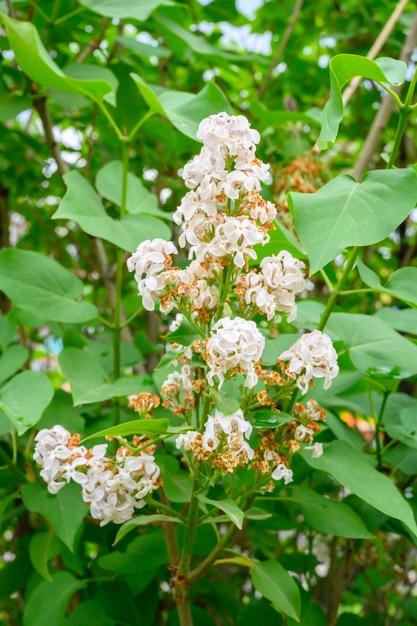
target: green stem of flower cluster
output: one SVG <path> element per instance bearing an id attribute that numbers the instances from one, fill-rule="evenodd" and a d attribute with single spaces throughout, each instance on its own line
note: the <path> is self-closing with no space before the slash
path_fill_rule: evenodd
<path id="1" fill-rule="evenodd" d="M 318 330 L 322 331 L 326 325 L 333 308 L 337 299 L 345 284 L 356 261 L 357 256 L 359 251 L 358 247 L 354 247 L 351 251 L 346 262 L 345 267 L 341 276 L 335 288 L 330 294 L 324 311 L 322 315 L 318 326 Z"/>
<path id="2" fill-rule="evenodd" d="M 188 579 L 191 558 L 193 547 L 194 539 L 197 527 L 199 505 L 199 501 L 197 495 L 199 488 L 199 482 L 197 477 L 195 476 L 193 481 L 192 492 L 188 514 L 187 521 L 187 527 L 178 572 L 179 577 L 182 578 Z"/>

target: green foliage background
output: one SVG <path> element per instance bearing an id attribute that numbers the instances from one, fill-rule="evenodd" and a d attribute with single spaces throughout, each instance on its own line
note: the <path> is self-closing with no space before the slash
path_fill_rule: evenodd
<path id="1" fill-rule="evenodd" d="M 132 416 L 125 396 L 157 387 L 163 374 L 151 375 L 162 354 L 166 321 L 138 306 L 135 284 L 124 269 L 127 256 L 145 238 L 177 236 L 171 218 L 184 193 L 180 169 L 201 148 L 194 138 L 199 121 L 213 112 L 243 113 L 262 136 L 259 157 L 270 163 L 274 181 L 263 194 L 290 212 L 259 258 L 284 247 L 310 263 L 310 297 L 300 302 L 296 324 L 281 328 L 291 334 L 268 339 L 264 359 L 273 361 L 299 329 L 326 328 L 339 349 L 341 373 L 327 394 L 317 385 L 312 394 L 327 410 L 327 429 L 320 435 L 326 452 L 319 460 L 300 454 L 294 467 L 295 483 L 256 503 L 245 515 L 214 493 L 202 503 L 241 529 L 218 567 L 209 569 L 189 590 L 195 624 L 245 626 L 264 619 L 278 625 L 350 626 L 417 625 L 416 550 L 417 347 L 415 206 L 417 193 L 414 99 L 417 18 L 414 3 L 341 0 L 264 2 L 249 18 L 229 1 L 196 2 L 93 0 L 0 1 L 2 29 L 0 33 L 0 350 L 0 516 L 1 520 L 0 623 L 9 626 L 77 626 L 168 625 L 179 624 L 169 587 L 168 557 L 161 527 L 172 524 L 157 507 L 121 529 L 93 524 L 74 484 L 52 497 L 38 480 L 31 453 L 36 430 L 59 424 L 86 437 L 120 422 L 127 433 Z M 192 488 L 188 477 L 175 457 L 160 451 L 167 499 L 178 514 L 186 509 Z M 213 524 L 200 525 L 192 558 L 200 562 L 218 543 Z M 341 90 L 358 74 L 365 78 L 345 105 Z M 373 122 L 388 100 L 393 103 L 373 139 Z M 161 412 L 155 419 L 156 434 L 167 431 L 166 415 Z M 382 38 L 378 61 L 365 58 L 374 43 Z M 187 346 L 193 335 L 186 333 L 174 339 Z M 383 30 L 397 8 L 390 34 Z M 184 536 L 181 520 L 177 523 L 180 542 Z"/>

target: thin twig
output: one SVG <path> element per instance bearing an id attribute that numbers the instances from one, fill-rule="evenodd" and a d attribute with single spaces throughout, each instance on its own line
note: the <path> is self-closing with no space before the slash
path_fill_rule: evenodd
<path id="1" fill-rule="evenodd" d="M 6 0 L 7 7 L 9 16 L 13 18 L 16 18 L 16 13 L 13 6 L 12 0 Z"/>
<path id="2" fill-rule="evenodd" d="M 108 26 L 110 22 L 110 18 L 105 18 L 101 24 L 99 33 L 93 37 L 84 49 L 78 55 L 76 59 L 76 63 L 83 63 L 90 53 L 100 48 L 100 45 L 103 40 Z"/>
<path id="3" fill-rule="evenodd" d="M 35 13 L 37 8 L 37 5 L 39 0 L 32 0 L 28 10 L 27 21 L 32 22 L 34 18 Z"/>
<path id="4" fill-rule="evenodd" d="M 262 83 L 258 90 L 258 98 L 262 97 L 268 86 L 274 70 L 283 54 L 294 29 L 296 23 L 304 2 L 304 0 L 297 0 L 292 13 L 279 45 Z"/>
<path id="5" fill-rule="evenodd" d="M 53 124 L 46 96 L 44 95 L 39 95 L 37 86 L 32 82 L 31 88 L 33 104 L 41 120 L 44 129 L 45 141 L 57 165 L 57 170 L 60 177 L 62 178 L 64 174 L 68 172 L 69 168 L 66 162 L 62 158 L 59 146 L 55 139 L 53 132 Z"/>
<path id="6" fill-rule="evenodd" d="M 90 173 L 91 162 L 93 155 L 94 141 L 94 137 L 97 120 L 97 116 L 98 108 L 96 103 L 94 102 L 92 107 L 91 122 L 91 131 L 88 136 L 87 141 L 87 147 L 86 164 L 83 171 L 84 178 L 88 179 L 89 171 Z"/>

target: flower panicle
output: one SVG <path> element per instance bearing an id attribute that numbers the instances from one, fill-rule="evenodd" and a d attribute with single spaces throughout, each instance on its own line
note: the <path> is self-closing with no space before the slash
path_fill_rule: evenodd
<path id="1" fill-rule="evenodd" d="M 145 391 L 129 398 L 129 405 L 144 419 L 151 419 L 160 405 L 186 421 L 189 429 L 176 438 L 176 448 L 183 451 L 188 464 L 206 464 L 207 471 L 224 475 L 245 467 L 256 471 L 256 486 L 270 492 L 278 480 L 288 484 L 294 479 L 290 460 L 299 449 L 308 449 L 314 458 L 324 453 L 322 444 L 314 441 L 326 414 L 313 399 L 293 404 L 297 390 L 303 395 L 312 387 L 316 378 L 323 379 L 323 389 L 328 389 L 339 370 L 336 352 L 329 336 L 318 330 L 304 334 L 290 347 L 282 352 L 273 366 L 263 367 L 262 360 L 265 344 L 265 334 L 254 320 L 265 317 L 264 327 L 270 327 L 284 315 L 290 324 L 297 318 L 296 297 L 306 290 L 305 263 L 285 250 L 263 256 L 258 263 L 259 247 L 268 245 L 277 215 L 275 204 L 261 197 L 261 186 L 270 180 L 269 167 L 255 155 L 260 136 L 244 116 L 219 113 L 201 121 L 196 137 L 203 142 L 202 151 L 184 166 L 183 177 L 187 191 L 172 217 L 179 230 L 178 245 L 160 238 L 143 241 L 127 261 L 128 271 L 133 272 L 145 310 L 154 311 L 157 305 L 164 315 L 175 314 L 168 330 L 174 333 L 187 323 L 200 335 L 187 349 L 171 343 L 170 349 L 179 356 L 171 362 L 177 369 L 168 373 L 158 396 Z M 131 518 L 135 510 L 145 506 L 145 497 L 161 485 L 162 478 L 154 457 L 155 446 L 135 435 L 132 446 L 122 440 L 114 457 L 107 457 L 107 443 L 87 449 L 61 425 L 38 432 L 34 457 L 42 468 L 40 473 L 52 494 L 72 480 L 82 485 L 82 497 L 100 524 L 121 523 Z M 241 408 L 229 413 L 216 409 L 222 386 L 243 375 Z M 291 405 L 293 420 L 283 422 L 272 428 L 258 429 L 258 437 L 251 436 L 258 409 L 277 415 L 284 402 Z M 175 265 L 173 256 L 179 254 L 179 248 L 188 248 L 188 262 Z"/>

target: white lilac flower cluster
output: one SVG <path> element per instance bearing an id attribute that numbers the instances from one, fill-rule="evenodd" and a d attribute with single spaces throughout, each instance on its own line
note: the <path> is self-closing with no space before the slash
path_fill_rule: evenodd
<path id="1" fill-rule="evenodd" d="M 290 348 L 282 353 L 278 359 L 290 362 L 286 371 L 288 375 L 296 380 L 296 384 L 303 394 L 307 392 L 313 378 L 324 378 L 324 390 L 330 387 L 332 379 L 338 375 L 339 371 L 337 360 L 337 354 L 328 335 L 318 330 L 314 330 L 301 336 Z"/>
<path id="2" fill-rule="evenodd" d="M 134 272 L 145 309 L 153 310 L 158 301 L 161 312 L 166 314 L 176 309 L 207 336 L 213 319 L 217 319 L 206 340 L 194 342 L 193 351 L 204 359 L 208 372 L 203 378 L 191 364 L 191 353 L 179 372 L 170 373 L 162 386 L 163 405 L 191 421 L 196 397 L 207 389 L 206 385 L 221 387 L 226 379 L 239 375 L 245 376 L 245 387 L 253 389 L 260 379 L 267 388 L 257 393 L 260 405 L 277 409 L 274 398 L 268 396 L 268 388 L 286 384 L 279 372 L 262 370 L 261 363 L 265 340 L 254 321 L 230 315 L 219 318 L 217 308 L 225 306 L 249 318 L 261 314 L 270 322 L 278 313 L 285 313 L 289 322 L 294 321 L 297 315 L 296 296 L 305 289 L 305 264 L 284 250 L 262 259 L 258 269 L 249 268 L 249 262 L 258 260 L 256 246 L 267 244 L 277 215 L 276 206 L 260 197 L 261 184 L 269 179 L 269 167 L 256 157 L 256 147 L 260 138 L 258 132 L 250 128 L 247 118 L 220 113 L 201 121 L 197 136 L 203 143 L 200 153 L 184 167 L 183 176 L 188 191 L 174 214 L 174 222 L 181 227 L 178 243 L 180 248 L 189 247 L 189 265 L 183 269 L 174 266 L 171 255 L 179 253 L 173 243 L 158 239 L 142 242 L 128 261 L 128 269 Z M 323 412 L 315 406 L 303 409 L 300 421 L 295 421 L 282 456 L 277 450 L 279 444 L 272 438 L 264 437 L 264 452 L 253 451 L 247 441 L 252 429 L 241 410 L 226 416 L 218 410 L 207 418 L 203 433 L 191 429 L 177 438 L 177 447 L 193 452 L 197 459 L 210 461 L 213 466 L 226 473 L 250 461 L 252 467 L 276 480 L 283 479 L 286 484 L 293 479 L 285 449 L 291 454 L 300 449 L 300 443 L 311 444 L 319 427 L 314 426 L 315 414 L 321 419 Z M 280 359 L 290 363 L 282 369 L 304 394 L 315 377 L 324 378 L 324 388 L 328 387 L 338 372 L 337 357 L 329 337 L 317 330 L 300 338 L 293 347 L 281 354 Z M 322 453 L 321 443 L 310 446 L 315 457 Z M 226 298 L 233 291 L 236 300 L 230 303 Z M 177 317 L 171 330 L 182 323 Z"/>
<path id="3" fill-rule="evenodd" d="M 256 326 L 255 322 L 246 320 L 240 317 L 233 318 L 226 317 L 219 320 L 212 328 L 206 347 L 209 370 L 207 378 L 209 384 L 214 385 L 214 375 L 218 378 L 219 382 L 218 386 L 220 389 L 225 379 L 225 374 L 231 371 L 236 371 L 246 375 L 245 386 L 252 389 L 258 381 L 254 366 L 261 358 L 265 343 L 265 339 Z"/>
<path id="4" fill-rule="evenodd" d="M 72 436 L 63 426 L 57 425 L 50 429 L 42 429 L 35 437 L 36 442 L 34 460 L 42 467 L 40 474 L 47 484 L 49 493 L 55 494 L 72 480 L 82 486 L 82 498 L 89 506 L 92 517 L 99 520 L 101 526 L 111 522 L 120 524 L 132 518 L 135 509 L 139 509 L 145 506 L 144 498 L 160 486 L 160 470 L 152 455 L 145 450 L 133 455 L 128 454 L 126 449 L 120 447 L 114 459 L 106 458 L 107 444 L 96 445 L 91 449 L 78 445 L 79 435 Z"/>
<path id="5" fill-rule="evenodd" d="M 246 464 L 254 455 L 254 451 L 246 440 L 250 437 L 252 430 L 252 425 L 244 419 L 244 414 L 240 409 L 229 415 L 225 415 L 220 411 L 216 409 L 214 415 L 208 415 L 203 434 L 191 430 L 177 437 L 176 444 L 177 449 L 183 448 L 187 451 L 192 451 L 200 460 L 211 460 L 212 465 L 224 473 L 233 471 L 238 467 Z"/>
<path id="6" fill-rule="evenodd" d="M 279 254 L 266 257 L 260 262 L 260 272 L 251 271 L 241 275 L 236 287 L 236 294 L 244 299 L 246 305 L 253 304 L 265 315 L 268 320 L 273 319 L 277 311 L 288 313 L 288 322 L 294 321 L 297 313 L 297 308 L 294 297 L 305 289 L 306 283 L 304 276 L 305 266 L 303 262 L 293 257 L 289 252 L 282 250 Z"/>
<path id="7" fill-rule="evenodd" d="M 205 258 L 228 257 L 239 269 L 245 265 L 248 257 L 256 258 L 253 245 L 267 243 L 269 238 L 264 225 L 273 221 L 276 216 L 276 210 L 272 203 L 266 203 L 259 194 L 261 183 L 269 179 L 269 166 L 260 161 L 255 155 L 256 145 L 259 141 L 260 137 L 258 132 L 250 128 L 248 121 L 244 116 L 231 116 L 225 113 L 221 113 L 202 120 L 196 136 L 203 141 L 203 146 L 199 155 L 184 167 L 183 177 L 186 185 L 191 191 L 186 194 L 174 215 L 174 221 L 183 228 L 179 242 L 180 246 L 190 245 L 190 257 L 201 261 Z"/>
<path id="8" fill-rule="evenodd" d="M 147 240 L 141 243 L 134 254 L 127 261 L 127 266 L 129 271 L 135 271 L 135 278 L 138 284 L 138 290 L 143 299 L 143 305 L 146 310 L 154 310 L 154 303 L 161 295 L 166 286 L 163 277 L 163 271 L 168 269 L 172 263 L 171 255 L 178 252 L 175 246 L 172 242 L 158 238 L 151 241 Z"/>
<path id="9" fill-rule="evenodd" d="M 277 214 L 275 206 L 260 196 L 261 183 L 269 179 L 269 167 L 256 157 L 255 150 L 260 137 L 258 132 L 250 128 L 248 121 L 244 116 L 230 116 L 224 112 L 210 117 L 201 122 L 196 136 L 204 142 L 200 154 L 184 167 L 183 178 L 189 190 L 174 214 L 174 220 L 182 229 L 179 239 L 179 247 L 189 247 L 189 265 L 184 269 L 172 266 L 171 254 L 177 254 L 176 246 L 160 239 L 142 242 L 128 261 L 128 271 L 134 271 L 145 309 L 153 310 L 158 299 L 162 313 L 168 313 L 174 308 L 186 308 L 192 316 L 206 323 L 219 303 L 219 280 L 225 266 L 229 266 L 233 283 L 237 281 L 246 304 L 255 303 L 261 313 L 272 319 L 277 311 L 289 313 L 291 322 L 295 318 L 296 310 L 294 303 L 295 295 L 304 289 L 303 264 L 286 251 L 263 260 L 260 273 L 239 274 L 247 269 L 248 259 L 257 260 L 255 245 L 266 245 Z"/>
<path id="10" fill-rule="evenodd" d="M 192 394 L 193 390 L 192 384 L 193 380 L 193 371 L 191 366 L 189 363 L 185 363 L 182 367 L 180 372 L 176 371 L 169 373 L 161 388 L 161 395 L 165 396 L 169 394 L 176 394 L 181 391 L 184 395 Z"/>

